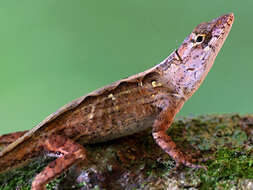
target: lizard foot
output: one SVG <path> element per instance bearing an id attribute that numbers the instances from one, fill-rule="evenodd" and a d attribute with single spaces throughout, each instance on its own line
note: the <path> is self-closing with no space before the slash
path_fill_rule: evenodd
<path id="1" fill-rule="evenodd" d="M 181 165 L 188 166 L 188 167 L 200 169 L 201 168 L 207 170 L 207 167 L 205 166 L 200 165 L 196 164 L 195 163 L 199 161 L 199 159 L 191 158 L 191 156 L 187 155 L 185 155 L 182 151 L 178 149 L 175 143 L 171 138 L 171 137 L 166 134 L 166 132 L 162 131 L 158 131 L 160 132 L 153 132 L 153 136 L 157 144 L 167 153 L 176 161 L 176 165 L 175 169 L 179 168 Z"/>

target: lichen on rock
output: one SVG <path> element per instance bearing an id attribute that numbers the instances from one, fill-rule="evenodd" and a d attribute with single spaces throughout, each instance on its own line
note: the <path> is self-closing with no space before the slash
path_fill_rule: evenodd
<path id="1" fill-rule="evenodd" d="M 207 171 L 200 169 L 195 169 L 184 167 L 174 170 L 175 162 L 154 143 L 150 129 L 141 133 L 104 143 L 86 146 L 90 163 L 85 166 L 80 164 L 72 167 L 51 183 L 47 185 L 47 189 L 106 189 L 111 190 L 124 189 L 131 190 L 136 189 L 140 190 L 145 189 L 153 190 L 164 189 L 253 189 L 253 115 L 248 115 L 240 116 L 235 114 L 233 115 L 217 115 L 203 116 L 188 118 L 180 118 L 175 121 L 168 131 L 168 133 L 182 150 L 186 154 L 191 154 L 197 158 L 206 158 L 211 157 L 211 159 L 204 163 L 208 167 Z M 43 156 L 34 160 L 26 166 L 0 175 L 0 190 L 18 189 L 23 190 L 30 189 L 30 185 L 35 175 L 38 173 L 53 159 Z"/>

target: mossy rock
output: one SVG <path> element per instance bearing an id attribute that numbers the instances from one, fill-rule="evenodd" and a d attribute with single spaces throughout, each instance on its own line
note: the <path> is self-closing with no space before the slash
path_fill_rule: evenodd
<path id="1" fill-rule="evenodd" d="M 101 189 L 112 190 L 125 189 L 129 190 L 140 189 L 156 190 L 171 189 L 243 189 L 253 189 L 253 115 L 248 115 L 240 116 L 235 114 L 233 115 L 217 115 L 203 116 L 188 118 L 180 118 L 175 121 L 168 131 L 169 134 L 185 154 L 192 154 L 199 158 L 206 158 L 211 157 L 211 159 L 202 164 L 206 165 L 209 170 L 195 169 L 184 167 L 174 170 L 175 162 L 154 143 L 150 130 L 134 135 L 104 143 L 94 145 L 86 146 L 90 162 L 87 166 L 77 165 L 72 167 L 51 183 L 47 185 L 47 189 L 59 189 L 63 190 L 72 189 Z M 15 189 L 24 190 L 30 189 L 31 183 L 35 175 L 39 173 L 52 159 L 43 156 L 33 161 L 26 166 L 0 175 L 0 190 L 11 190 Z"/>

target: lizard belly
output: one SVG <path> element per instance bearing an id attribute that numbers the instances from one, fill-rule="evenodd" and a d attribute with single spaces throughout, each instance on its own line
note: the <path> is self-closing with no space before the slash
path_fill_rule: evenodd
<path id="1" fill-rule="evenodd" d="M 119 124 L 123 121 L 118 121 L 119 125 L 115 125 L 107 126 L 106 125 L 102 126 L 102 130 L 98 130 L 94 133 L 85 134 L 78 139 L 79 142 L 83 144 L 91 144 L 101 142 L 103 142 L 130 135 L 136 133 L 137 133 L 152 127 L 156 114 L 154 114 L 147 117 L 145 117 L 137 121 L 133 119 L 132 121 L 128 121 L 128 123 L 124 125 Z M 96 127 L 99 128 L 99 126 Z"/>

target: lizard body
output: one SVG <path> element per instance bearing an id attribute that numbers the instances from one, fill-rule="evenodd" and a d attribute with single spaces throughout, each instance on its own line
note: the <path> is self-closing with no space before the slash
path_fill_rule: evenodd
<path id="1" fill-rule="evenodd" d="M 203 166 L 192 163 L 191 159 L 177 149 L 176 145 L 166 133 L 174 118 L 185 102 L 198 88 L 204 79 L 213 64 L 214 60 L 226 38 L 231 28 L 234 19 L 233 14 L 228 14 L 217 18 L 209 22 L 198 25 L 188 37 L 184 41 L 181 46 L 162 62 L 156 66 L 146 71 L 121 80 L 97 90 L 77 99 L 61 108 L 28 132 L 21 132 L 0 136 L 0 144 L 9 144 L 0 153 L 0 173 L 18 166 L 22 164 L 30 159 L 39 155 L 45 151 L 61 153 L 61 156 L 48 165 L 43 171 L 36 176 L 32 184 L 32 190 L 41 190 L 45 189 L 45 185 L 75 163 L 81 161 L 86 160 L 86 153 L 85 149 L 82 145 L 106 141 L 142 131 L 152 126 L 152 134 L 157 144 L 176 161 L 177 166 L 180 164 L 195 168 L 206 168 Z"/>

